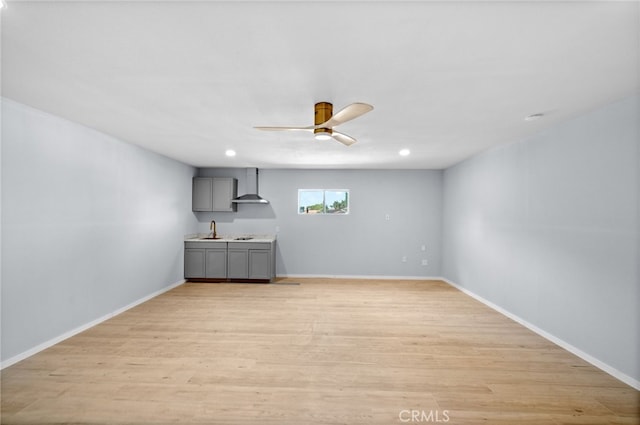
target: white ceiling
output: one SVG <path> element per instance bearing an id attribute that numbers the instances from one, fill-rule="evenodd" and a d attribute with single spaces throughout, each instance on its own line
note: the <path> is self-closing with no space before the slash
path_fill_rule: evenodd
<path id="1" fill-rule="evenodd" d="M 10 0 L 2 12 L 2 95 L 184 162 L 201 167 L 320 168 L 445 168 L 487 148 L 527 137 L 587 111 L 640 91 L 640 7 L 638 2 L 445 2 L 207 1 L 194 2 L 140 1 L 39 2 Z M 310 134 L 259 132 L 252 125 L 310 125 L 313 121 L 313 104 L 318 101 L 334 102 L 334 111 L 357 100 L 375 105 L 375 110 L 337 129 L 360 141 L 349 148 L 332 141 L 316 142 Z M 532 113 L 546 113 L 542 120 L 528 122 L 523 118 Z M 401 158 L 396 152 L 407 147 L 413 154 Z M 237 150 L 236 158 L 224 157 L 225 149 Z"/>

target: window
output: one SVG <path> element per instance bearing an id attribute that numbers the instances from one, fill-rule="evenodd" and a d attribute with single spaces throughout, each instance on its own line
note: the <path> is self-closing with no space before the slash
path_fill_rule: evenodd
<path id="1" fill-rule="evenodd" d="M 345 189 L 323 190 L 325 189 L 299 189 L 298 194 L 298 214 L 349 214 L 349 191 Z"/>

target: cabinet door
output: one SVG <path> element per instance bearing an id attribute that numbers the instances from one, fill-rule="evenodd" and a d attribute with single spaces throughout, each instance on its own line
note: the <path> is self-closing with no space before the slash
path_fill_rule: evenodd
<path id="1" fill-rule="evenodd" d="M 227 276 L 227 252 L 226 248 L 224 249 L 206 249 L 206 278 L 218 278 L 225 279 Z"/>
<path id="2" fill-rule="evenodd" d="M 211 178 L 195 177 L 197 178 L 193 178 L 192 191 L 192 211 L 213 211 L 213 179 Z"/>
<path id="3" fill-rule="evenodd" d="M 237 211 L 237 204 L 231 202 L 237 195 L 237 180 L 233 178 L 213 178 L 213 211 L 219 211 L 230 212 Z"/>
<path id="4" fill-rule="evenodd" d="M 188 279 L 189 278 L 205 278 L 205 249 L 185 249 L 184 264 L 184 277 Z"/>
<path id="5" fill-rule="evenodd" d="M 271 250 L 249 250 L 249 279 L 271 279 Z"/>
<path id="6" fill-rule="evenodd" d="M 228 249 L 228 267 L 227 271 L 228 278 L 233 279 L 244 279 L 248 278 L 248 249 Z"/>

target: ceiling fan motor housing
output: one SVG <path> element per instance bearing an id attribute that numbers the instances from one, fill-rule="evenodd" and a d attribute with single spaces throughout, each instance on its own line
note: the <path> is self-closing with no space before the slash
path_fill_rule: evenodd
<path id="1" fill-rule="evenodd" d="M 333 104 L 326 102 L 320 102 L 315 104 L 315 111 L 314 124 L 317 125 L 321 124 L 327 121 L 332 118 L 333 112 Z M 332 128 L 314 128 L 314 134 L 321 133 L 325 133 L 332 134 Z"/>

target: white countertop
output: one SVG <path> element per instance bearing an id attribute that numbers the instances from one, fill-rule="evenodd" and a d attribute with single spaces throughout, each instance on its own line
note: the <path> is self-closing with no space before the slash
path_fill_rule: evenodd
<path id="1" fill-rule="evenodd" d="M 258 243 L 263 242 L 270 243 L 276 240 L 276 235 L 263 235 L 245 234 L 217 235 L 217 239 L 205 239 L 211 236 L 211 233 L 205 233 L 203 234 L 195 234 L 185 235 L 184 241 L 195 242 L 247 242 Z M 249 239 L 237 239 L 239 238 L 251 238 Z"/>

